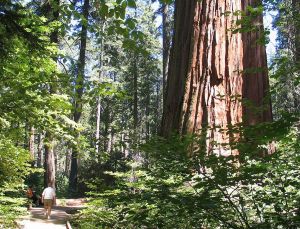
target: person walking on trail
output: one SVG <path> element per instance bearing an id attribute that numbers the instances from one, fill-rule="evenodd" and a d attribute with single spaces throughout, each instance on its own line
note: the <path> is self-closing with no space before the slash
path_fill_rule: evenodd
<path id="1" fill-rule="evenodd" d="M 51 211 L 53 205 L 55 204 L 56 200 L 56 196 L 54 188 L 52 188 L 49 184 L 48 187 L 44 189 L 43 193 L 42 194 L 42 202 L 44 203 L 45 215 L 48 218 L 46 219 L 50 219 Z"/>

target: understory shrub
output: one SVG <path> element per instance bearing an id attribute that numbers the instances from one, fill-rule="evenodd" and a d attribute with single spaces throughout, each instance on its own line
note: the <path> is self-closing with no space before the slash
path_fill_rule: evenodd
<path id="1" fill-rule="evenodd" d="M 76 217 L 74 222 L 78 228 L 219 228 L 300 228 L 300 222 L 300 166 L 299 137 L 297 128 L 292 125 L 296 119 L 287 117 L 276 122 L 262 124 L 241 131 L 245 140 L 231 146 L 239 149 L 239 155 L 224 157 L 203 152 L 201 148 L 191 154 L 191 150 L 197 141 L 195 136 L 178 137 L 174 136 L 168 140 L 157 137 L 143 146 L 141 150 L 147 157 L 147 163 L 132 162 L 131 167 L 132 169 L 125 173 L 110 172 L 117 180 L 115 185 L 108 190 L 91 192 L 88 207 L 80 212 Z M 267 152 L 271 141 L 276 150 L 272 154 Z"/>

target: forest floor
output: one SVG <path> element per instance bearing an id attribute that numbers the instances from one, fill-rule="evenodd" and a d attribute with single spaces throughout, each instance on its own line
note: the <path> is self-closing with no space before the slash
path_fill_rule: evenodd
<path id="1" fill-rule="evenodd" d="M 75 213 L 78 210 L 84 208 L 84 203 L 87 202 L 83 199 L 64 199 L 62 200 L 57 200 L 57 205 L 53 207 L 51 214 L 51 218 L 47 220 L 45 214 L 44 216 L 44 211 L 43 207 L 33 207 L 32 209 L 28 210 L 30 214 L 17 221 L 18 228 L 25 229 L 61 229 L 66 228 L 67 222 L 70 218 L 71 214 Z"/>

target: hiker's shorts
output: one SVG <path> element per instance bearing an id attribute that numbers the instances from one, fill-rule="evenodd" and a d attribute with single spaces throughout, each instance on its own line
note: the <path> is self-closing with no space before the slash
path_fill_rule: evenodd
<path id="1" fill-rule="evenodd" d="M 45 209 L 47 207 L 52 207 L 53 203 L 53 200 L 51 199 L 44 199 L 44 205 Z"/>

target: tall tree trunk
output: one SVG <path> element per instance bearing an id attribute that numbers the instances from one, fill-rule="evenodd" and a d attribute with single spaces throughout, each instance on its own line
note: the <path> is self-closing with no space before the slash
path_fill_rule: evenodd
<path id="1" fill-rule="evenodd" d="M 146 132 L 145 136 L 147 141 L 149 140 L 150 134 L 150 104 L 151 100 L 150 95 L 151 89 L 149 84 L 148 86 L 148 83 L 147 84 L 148 88 L 147 89 L 148 92 L 146 96 L 145 113 L 146 118 L 145 123 L 145 132 Z M 146 82 L 148 82 L 149 82 L 149 76 L 147 73 L 146 78 Z"/>
<path id="2" fill-rule="evenodd" d="M 96 150 L 98 157 L 99 155 L 99 150 L 100 130 L 101 112 L 101 98 L 102 97 L 98 96 L 97 101 L 97 105 L 96 124 Z M 101 26 L 101 33 L 100 50 L 99 65 L 99 83 L 101 83 L 103 71 L 102 66 L 103 66 L 104 48 L 104 34 L 103 36 L 104 28 L 105 25 L 103 21 L 103 23 Z"/>
<path id="3" fill-rule="evenodd" d="M 87 35 L 87 31 L 89 11 L 89 0 L 84 0 L 83 8 L 83 12 L 82 16 L 85 19 L 81 21 L 81 25 L 80 46 L 80 50 L 78 62 L 78 74 L 76 80 L 75 98 L 74 107 L 74 121 L 78 124 L 82 113 L 82 108 L 83 104 L 82 100 L 84 88 L 84 82 L 85 78 L 84 75 L 85 67 L 86 53 Z M 77 186 L 78 178 L 77 180 L 78 172 L 78 149 L 76 145 L 72 150 L 71 164 L 71 168 L 69 180 L 69 187 L 72 192 L 77 192 Z M 79 134 L 75 137 L 79 138 Z"/>
<path id="4" fill-rule="evenodd" d="M 138 119 L 138 74 L 137 63 L 138 59 L 137 54 L 133 54 L 135 55 L 134 59 L 133 74 L 133 91 L 134 95 L 133 108 L 133 125 L 135 133 L 137 135 Z M 136 138 L 138 136 L 136 136 L 134 137 Z"/>
<path id="5" fill-rule="evenodd" d="M 241 79 L 242 89 L 242 97 L 245 102 L 250 105 L 243 105 L 243 121 L 247 124 L 253 125 L 258 123 L 272 120 L 271 101 L 268 97 L 269 89 L 269 82 L 267 66 L 267 59 L 265 46 L 258 44 L 259 39 L 261 39 L 264 34 L 263 19 L 263 15 L 259 15 L 252 21 L 253 25 L 256 25 L 256 30 L 252 32 L 246 32 L 242 33 L 242 42 L 243 56 L 242 54 L 243 67 L 242 71 L 245 71 L 241 74 L 242 80 Z M 262 3 L 257 0 L 242 0 L 242 10 L 246 11 L 247 7 L 250 6 L 255 7 Z"/>
<path id="6" fill-rule="evenodd" d="M 163 93 L 162 91 L 163 97 L 163 104 L 165 103 L 166 91 L 167 77 L 168 73 L 169 55 L 170 57 L 171 41 L 170 20 L 168 12 L 169 11 L 169 7 L 167 4 L 163 3 L 162 6 L 162 19 L 163 39 Z"/>
<path id="7" fill-rule="evenodd" d="M 55 165 L 54 146 L 55 142 L 54 137 L 48 130 L 45 135 L 45 156 L 44 167 L 45 171 L 44 178 L 44 185 L 45 187 L 50 186 L 54 188 L 55 188 L 56 183 L 55 176 Z M 60 0 L 54 0 L 52 1 L 47 1 L 47 2 L 44 7 L 44 12 L 48 20 L 54 21 L 58 21 L 59 17 L 59 10 Z M 50 40 L 52 44 L 58 45 L 58 31 L 56 28 L 50 35 Z M 54 76 L 54 78 L 53 82 L 50 86 L 50 94 L 54 94 L 57 93 L 56 82 L 56 76 Z M 56 62 L 57 62 L 57 56 L 52 59 Z"/>
<path id="8" fill-rule="evenodd" d="M 175 24 L 168 76 L 167 92 L 162 124 L 162 136 L 169 136 L 174 130 L 181 134 L 192 133 L 201 133 L 207 141 L 205 145 L 206 151 L 224 155 L 232 154 L 231 150 L 227 150 L 222 147 L 213 145 L 214 142 L 220 143 L 228 143 L 233 139 L 220 129 L 226 130 L 228 126 L 243 122 L 254 124 L 272 119 L 271 108 L 268 98 L 266 106 L 263 102 L 268 92 L 267 64 L 266 60 L 265 47 L 255 42 L 261 35 L 261 31 L 256 31 L 243 34 L 239 33 L 233 33 L 231 29 L 235 27 L 235 23 L 241 16 L 232 13 L 243 10 L 254 3 L 244 0 L 231 0 L 201 1 L 193 0 L 187 1 L 175 0 Z M 265 110 L 256 114 L 241 103 L 241 98 L 252 101 L 253 105 L 260 108 L 263 104 Z M 245 70 L 249 68 L 259 68 L 263 70 L 252 73 Z M 260 23 L 262 28 L 262 15 L 255 19 Z"/>

